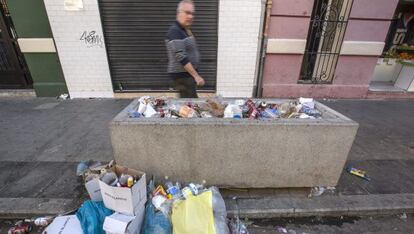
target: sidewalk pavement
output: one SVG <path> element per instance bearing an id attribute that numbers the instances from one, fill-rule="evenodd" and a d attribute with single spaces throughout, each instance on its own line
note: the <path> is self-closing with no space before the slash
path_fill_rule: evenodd
<path id="1" fill-rule="evenodd" d="M 12 98 L 0 98 L 0 217 L 29 217 L 34 215 L 61 214 L 75 209 L 88 197 L 82 182 L 75 174 L 76 166 L 80 160 L 111 161 L 112 151 L 109 135 L 108 122 L 132 100 L 100 99 L 57 100 L 52 98 Z M 300 217 L 319 215 L 364 215 L 414 212 L 414 101 L 406 100 L 375 101 L 370 100 L 322 100 L 323 103 L 356 121 L 360 124 L 356 139 L 349 155 L 347 164 L 366 171 L 372 180 L 366 181 L 344 172 L 334 193 L 328 192 L 319 197 L 308 198 L 309 188 L 273 189 L 221 189 L 230 215 L 239 214 L 243 217 L 257 218 L 272 217 Z"/>

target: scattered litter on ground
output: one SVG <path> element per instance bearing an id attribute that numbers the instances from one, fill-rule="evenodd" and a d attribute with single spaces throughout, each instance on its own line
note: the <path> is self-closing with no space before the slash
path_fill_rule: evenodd
<path id="1" fill-rule="evenodd" d="M 184 102 L 166 98 L 155 98 L 148 96 L 144 96 L 139 99 L 136 107 L 127 111 L 130 118 L 139 118 L 143 117 L 148 118 L 210 118 L 214 117 L 218 118 L 239 119 L 254 119 L 269 120 L 283 118 L 318 119 L 323 115 L 315 108 L 315 101 L 311 98 L 300 98 L 297 100 L 292 100 L 278 103 L 274 102 L 268 103 L 262 100 L 240 99 L 229 101 L 225 101 L 219 97 L 207 99 L 206 101 L 192 101 Z"/>
<path id="2" fill-rule="evenodd" d="M 26 222 L 22 220 L 21 220 L 17 222 L 16 222 L 13 227 L 12 227 L 8 230 L 8 234 L 27 234 L 31 232 L 33 228 L 32 224 L 30 222 Z"/>
<path id="3" fill-rule="evenodd" d="M 66 216 L 60 216 L 56 217 L 53 221 L 43 232 L 43 234 L 51 234 L 55 233 L 64 234 L 83 234 L 83 232 L 80 221 L 79 220 L 76 215 L 70 215 Z M 84 232 L 87 233 L 92 233 L 90 232 Z"/>
<path id="4" fill-rule="evenodd" d="M 178 233 L 185 234 L 196 233 L 217 234 L 248 234 L 246 222 L 242 222 L 239 218 L 228 220 L 225 203 L 217 187 L 206 187 L 204 179 L 201 183 L 193 183 L 183 184 L 171 181 L 167 176 L 164 180 L 157 181 L 153 177 L 147 185 L 146 173 L 118 165 L 114 161 L 104 164 L 99 162 L 85 161 L 79 163 L 76 169 L 76 175 L 82 177 L 91 200 L 86 200 L 77 210 L 75 215 L 64 215 L 53 217 L 41 217 L 29 220 L 27 228 L 33 224 L 46 228 L 43 233 L 82 233 L 101 234 L 105 233 L 117 234 L 136 233 L 147 234 L 152 233 L 165 234 Z M 26 228 L 23 224 L 16 224 L 14 228 Z"/>
<path id="5" fill-rule="evenodd" d="M 371 179 L 371 178 L 367 176 L 366 171 L 354 168 L 350 166 L 349 166 L 345 168 L 346 171 L 351 174 L 361 178 L 365 180 L 370 181 Z"/>
<path id="6" fill-rule="evenodd" d="M 113 211 L 105 207 L 103 202 L 95 202 L 90 200 L 86 200 L 81 206 L 76 213 L 76 215 L 79 220 L 81 224 L 82 229 L 84 233 L 93 234 L 104 234 L 103 227 L 103 223 L 106 217 L 110 215 L 114 212 Z"/>
<path id="7" fill-rule="evenodd" d="M 43 227 L 48 225 L 53 221 L 53 217 L 51 216 L 47 216 L 45 217 L 41 217 L 37 218 L 33 221 L 36 226 L 41 226 Z"/>
<path id="8" fill-rule="evenodd" d="M 58 95 L 58 99 L 64 100 L 69 99 L 69 94 L 63 93 L 65 94 L 61 94 L 59 97 Z"/>
<path id="9" fill-rule="evenodd" d="M 308 196 L 308 198 L 321 196 L 323 194 L 328 192 L 332 194 L 335 193 L 336 188 L 331 186 L 323 187 L 325 186 L 317 186 L 319 187 L 315 187 L 311 188 L 310 192 Z"/>
<path id="10" fill-rule="evenodd" d="M 407 218 L 407 214 L 406 213 L 402 213 L 404 214 L 400 215 L 400 219 L 406 220 Z"/>
<path id="11" fill-rule="evenodd" d="M 238 215 L 231 219 L 227 219 L 226 205 L 217 187 L 206 187 L 206 182 L 196 183 L 182 183 L 170 180 L 167 176 L 162 180 L 151 179 L 147 185 L 146 173 L 119 165 L 113 161 L 106 163 L 87 161 L 82 161 L 77 165 L 76 175 L 81 177 L 91 200 L 86 200 L 75 212 L 54 217 L 40 217 L 29 222 L 16 224 L 14 228 L 27 229 L 33 224 L 45 228 L 45 233 L 88 233 L 97 234 L 110 233 L 114 234 L 135 233 L 147 234 L 152 233 L 165 234 L 178 233 L 183 234 L 198 233 L 215 234 L 248 234 L 247 226 L 253 224 L 247 220 L 241 221 Z M 203 118 L 254 119 L 269 120 L 282 118 L 313 119 L 321 118 L 321 113 L 316 109 L 314 100 L 310 98 L 301 98 L 297 100 L 277 103 L 266 102 L 262 100 L 240 99 L 229 101 L 224 101 L 220 98 L 211 98 L 205 101 L 190 101 L 185 103 L 170 99 L 145 96 L 140 98 L 136 107 L 128 111 L 129 118 Z M 326 190 L 331 188 L 320 187 L 312 196 L 319 196 Z M 279 227 L 278 233 L 288 233 L 287 228 Z M 59 99 L 66 99 L 70 96 L 62 94 Z M 297 233 L 289 230 L 291 234 Z"/>
<path id="12" fill-rule="evenodd" d="M 286 234 L 288 233 L 287 229 L 283 227 L 279 226 L 277 226 L 276 229 L 277 233 Z"/>
<path id="13" fill-rule="evenodd" d="M 245 224 L 237 217 L 236 219 L 230 219 L 229 224 L 230 234 L 249 234 L 249 233 Z"/>

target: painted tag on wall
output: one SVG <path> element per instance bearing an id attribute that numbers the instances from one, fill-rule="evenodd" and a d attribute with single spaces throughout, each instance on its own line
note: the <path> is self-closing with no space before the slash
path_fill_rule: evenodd
<path id="1" fill-rule="evenodd" d="M 97 34 L 95 30 L 94 32 L 93 30 L 91 31 L 84 31 L 81 35 L 80 40 L 83 41 L 88 48 L 95 47 L 103 47 L 103 38 L 102 36 Z"/>

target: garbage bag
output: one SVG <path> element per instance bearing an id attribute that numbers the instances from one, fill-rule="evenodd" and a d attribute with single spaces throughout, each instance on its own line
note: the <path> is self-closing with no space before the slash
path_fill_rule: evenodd
<path id="1" fill-rule="evenodd" d="M 104 206 L 103 202 L 95 202 L 90 200 L 86 200 L 81 206 L 76 213 L 76 215 L 80 222 L 84 234 L 105 234 L 103 228 L 103 224 L 105 217 L 110 215 L 114 212 Z"/>
<path id="2" fill-rule="evenodd" d="M 195 233 L 202 234 L 225 234 L 230 233 L 226 224 L 225 214 L 226 214 L 224 202 L 217 189 L 213 187 L 196 196 L 191 194 L 184 200 L 178 200 L 173 204 L 171 220 L 172 220 L 174 234 L 191 234 Z M 217 206 L 214 212 L 213 206 Z"/>
<path id="3" fill-rule="evenodd" d="M 248 232 L 246 225 L 238 218 L 236 219 L 234 219 L 230 220 L 229 224 L 230 228 L 230 233 L 233 234 L 249 234 L 249 230 Z"/>
<path id="4" fill-rule="evenodd" d="M 155 208 L 152 204 L 151 200 L 149 200 L 146 205 L 144 223 L 141 230 L 141 234 L 170 234 L 172 233 L 172 229 L 170 221 L 162 212 L 156 212 Z"/>
<path id="5" fill-rule="evenodd" d="M 229 234 L 229 231 L 227 223 L 227 214 L 224 200 L 219 192 L 218 188 L 216 187 L 210 187 L 212 188 L 208 189 L 212 191 L 212 199 L 213 211 L 216 234 Z"/>

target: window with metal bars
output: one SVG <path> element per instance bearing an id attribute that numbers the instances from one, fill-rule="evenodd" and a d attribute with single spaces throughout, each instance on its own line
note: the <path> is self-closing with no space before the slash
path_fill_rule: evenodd
<path id="1" fill-rule="evenodd" d="M 315 0 L 309 28 L 305 52 L 304 54 L 300 76 L 299 83 L 322 84 L 329 84 L 333 82 L 336 67 L 343 41 L 348 21 L 352 6 L 353 0 Z"/>
<path id="2" fill-rule="evenodd" d="M 9 12 L 8 7 L 6 3 L 6 0 L 0 0 L 0 4 L 3 10 L 3 13 L 6 15 L 4 16 L 9 16 Z"/>

